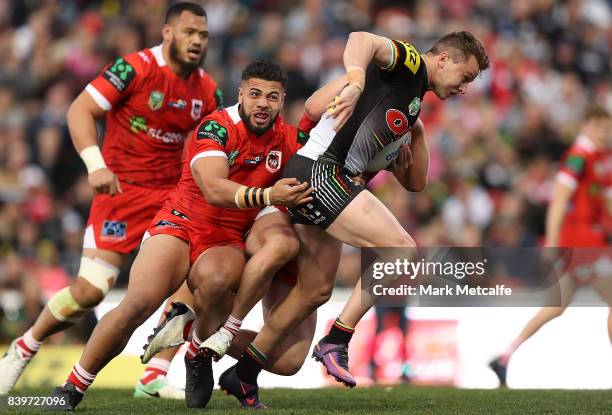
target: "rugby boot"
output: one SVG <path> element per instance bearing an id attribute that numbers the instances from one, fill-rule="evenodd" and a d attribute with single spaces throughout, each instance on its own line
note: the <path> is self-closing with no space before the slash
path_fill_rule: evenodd
<path id="1" fill-rule="evenodd" d="M 134 397 L 141 398 L 147 398 L 178 399 L 185 399 L 185 391 L 175 387 L 168 382 L 166 377 L 163 376 L 144 384 L 139 380 L 135 388 Z"/>
<path id="2" fill-rule="evenodd" d="M 219 381 L 219 386 L 222 391 L 237 398 L 243 408 L 262 409 L 267 409 L 267 406 L 260 402 L 258 395 L 259 388 L 257 384 L 248 384 L 241 381 L 236 374 L 236 365 L 234 365 L 221 374 Z"/>
<path id="3" fill-rule="evenodd" d="M 155 328 L 153 334 L 148 337 L 147 342 L 143 347 L 144 351 L 140 361 L 145 364 L 159 352 L 164 349 L 180 345 L 189 339 L 191 327 L 196 317 L 194 311 L 184 303 L 178 302 L 171 303 L 171 309 L 167 312 L 165 321 Z"/>
<path id="4" fill-rule="evenodd" d="M 19 338 L 12 341 L 0 362 L 0 396 L 5 396 L 12 390 L 31 359 L 24 358 L 16 347 L 16 344 Z"/>
<path id="5" fill-rule="evenodd" d="M 68 382 L 62 386 L 56 387 L 52 394 L 50 401 L 46 408 L 47 410 L 56 411 L 73 411 L 81 401 L 84 395 L 77 390 L 75 384 L 71 382 Z"/>
<path id="6" fill-rule="evenodd" d="M 216 361 L 223 357 L 230 347 L 233 337 L 227 332 L 223 330 L 214 332 L 211 336 L 201 343 L 200 348 L 201 352 L 206 355 L 210 356 Z"/>
<path id="7" fill-rule="evenodd" d="M 205 408 L 211 397 L 214 386 L 214 382 L 212 364 L 211 358 L 200 353 L 189 359 L 185 358 L 186 373 L 185 400 L 188 407 L 193 408 Z"/>
<path id="8" fill-rule="evenodd" d="M 312 357 L 317 361 L 322 363 L 326 369 L 328 374 L 332 376 L 337 381 L 350 388 L 355 387 L 357 382 L 348 370 L 348 348 L 346 344 L 341 344 L 327 343 L 323 337 L 313 349 Z"/>
<path id="9" fill-rule="evenodd" d="M 489 367 L 491 368 L 498 378 L 500 383 L 500 386 L 503 387 L 507 386 L 506 383 L 507 368 L 507 364 L 502 364 L 501 359 L 497 358 L 495 359 L 489 363 Z"/>

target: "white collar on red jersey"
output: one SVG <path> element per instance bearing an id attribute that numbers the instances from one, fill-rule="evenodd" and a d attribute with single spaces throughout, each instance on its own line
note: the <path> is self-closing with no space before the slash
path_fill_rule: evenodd
<path id="1" fill-rule="evenodd" d="M 587 136 L 583 134 L 582 134 L 577 137 L 576 141 L 576 145 L 582 148 L 587 151 L 595 151 L 596 147 L 594 143 Z"/>
<path id="2" fill-rule="evenodd" d="M 161 44 L 151 48 L 150 49 L 150 50 L 154 57 L 159 67 L 162 67 L 166 65 L 166 62 L 163 56 L 162 49 L 162 44 Z"/>
<path id="3" fill-rule="evenodd" d="M 232 106 L 227 108 L 226 109 L 226 110 L 228 114 L 234 123 L 234 124 L 238 124 L 241 120 L 238 109 L 239 104 L 236 104 Z"/>

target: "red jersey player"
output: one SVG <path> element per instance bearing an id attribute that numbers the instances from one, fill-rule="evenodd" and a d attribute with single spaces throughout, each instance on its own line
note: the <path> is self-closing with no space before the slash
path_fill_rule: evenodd
<path id="1" fill-rule="evenodd" d="M 85 235 L 80 269 L 72 285 L 61 290 L 51 298 L 32 328 L 12 343 L 0 364 L 0 395 L 7 394 L 14 386 L 27 364 L 47 337 L 70 326 L 103 299 L 114 283 L 126 254 L 137 247 L 149 223 L 179 179 L 183 144 L 188 132 L 195 128 L 203 116 L 217 108 L 221 98 L 214 81 L 200 68 L 208 43 L 206 12 L 197 4 L 179 3 L 169 8 L 162 31 L 163 44 L 121 57 L 106 67 L 98 77 L 91 82 L 72 104 L 66 117 L 75 147 L 87 166 L 89 182 L 96 194 L 91 209 Z M 95 119 L 106 115 L 106 132 L 102 154 L 97 144 Z M 168 388 L 169 395 L 176 392 Z"/>
<path id="2" fill-rule="evenodd" d="M 547 213 L 546 224 L 546 247 L 568 247 L 575 248 L 565 259 L 571 258 L 565 266 L 565 273 L 560 278 L 557 289 L 551 290 L 551 297 L 548 306 L 542 308 L 527 324 L 503 355 L 492 361 L 490 366 L 500 380 L 500 385 L 505 385 L 508 362 L 516 349 L 539 330 L 543 325 L 562 314 L 569 304 L 577 287 L 588 282 L 597 290 L 609 306 L 608 333 L 612 343 L 612 287 L 608 279 L 602 279 L 595 268 L 598 260 L 610 253 L 607 248 L 606 233 L 603 225 L 612 213 L 612 154 L 610 150 L 612 142 L 612 126 L 610 114 L 604 108 L 594 107 L 587 112 L 580 134 L 563 158 L 561 170 L 557 175 L 552 197 Z"/>
<path id="3" fill-rule="evenodd" d="M 276 63 L 256 59 L 243 70 L 238 105 L 207 116 L 201 123 L 188 145 L 181 180 L 171 196 L 152 222 L 131 271 L 127 293 L 118 307 L 106 314 L 96 327 L 79 362 L 75 366 L 64 386 L 56 388 L 55 396 L 65 397 L 65 409 L 74 409 L 98 372 L 123 349 L 134 330 L 141 324 L 184 282 L 186 274 L 195 299 L 196 312 L 204 315 L 206 320 L 199 321 L 186 357 L 187 370 L 186 399 L 189 407 L 204 407 L 210 398 L 213 380 L 211 360 L 196 352 L 198 335 L 207 336 L 221 324 L 227 315 L 221 306 L 225 301 L 233 301 L 230 289 L 238 286 L 245 263 L 245 235 L 263 206 L 301 204 L 311 200 L 309 185 L 290 178 L 279 180 L 284 163 L 296 152 L 301 138 L 305 138 L 298 129 L 285 123 L 279 114 L 283 101 L 287 76 Z M 269 239 L 261 250 L 267 259 L 266 267 L 278 269 L 297 252 L 297 238 L 285 214 L 270 214 L 256 222 L 267 224 L 253 227 L 251 234 L 260 234 L 259 238 Z"/>

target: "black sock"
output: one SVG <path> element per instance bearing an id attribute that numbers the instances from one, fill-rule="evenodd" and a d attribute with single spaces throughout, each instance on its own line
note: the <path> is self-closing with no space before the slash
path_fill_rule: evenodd
<path id="1" fill-rule="evenodd" d="M 340 344 L 348 344 L 353 336 L 355 329 L 347 325 L 337 318 L 325 339 L 327 343 Z"/>
<path id="2" fill-rule="evenodd" d="M 238 377 L 242 382 L 250 384 L 257 384 L 257 378 L 267 360 L 267 356 L 259 350 L 251 343 L 247 347 L 245 351 L 239 360 L 235 370 Z"/>

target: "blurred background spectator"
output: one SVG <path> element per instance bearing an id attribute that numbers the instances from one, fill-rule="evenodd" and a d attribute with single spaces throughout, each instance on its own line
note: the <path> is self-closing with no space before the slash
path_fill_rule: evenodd
<path id="1" fill-rule="evenodd" d="M 201 2 L 208 12 L 211 37 L 205 68 L 222 87 L 228 105 L 234 102 L 242 67 L 251 57 L 276 57 L 290 75 L 284 115 L 292 122 L 299 120 L 305 99 L 321 84 L 343 73 L 342 50 L 349 31 L 365 30 L 410 41 L 423 53 L 446 32 L 465 29 L 473 32 L 485 43 L 493 66 L 471 85 L 466 96 L 441 102 L 429 95 L 425 98 L 421 116 L 426 126 L 431 156 L 429 186 L 420 194 L 408 194 L 384 172 L 370 184 L 420 245 L 431 246 L 534 246 L 540 242 L 544 228 L 544 217 L 560 155 L 574 138 L 587 103 L 598 103 L 612 111 L 611 42 L 612 2 L 608 0 L 507 0 L 378 0 L 213 0 Z M 160 27 L 168 2 L 163 0 L 0 0 L 0 303 L 4 311 L 3 320 L 28 325 L 46 298 L 73 278 L 79 262 L 82 233 L 92 195 L 87 183 L 85 170 L 69 139 L 65 116 L 69 104 L 103 66 L 117 56 L 160 43 Z M 347 246 L 337 284 L 351 287 L 358 275 L 358 252 Z M 119 287 L 126 285 L 127 277 L 125 270 L 118 282 Z"/>

